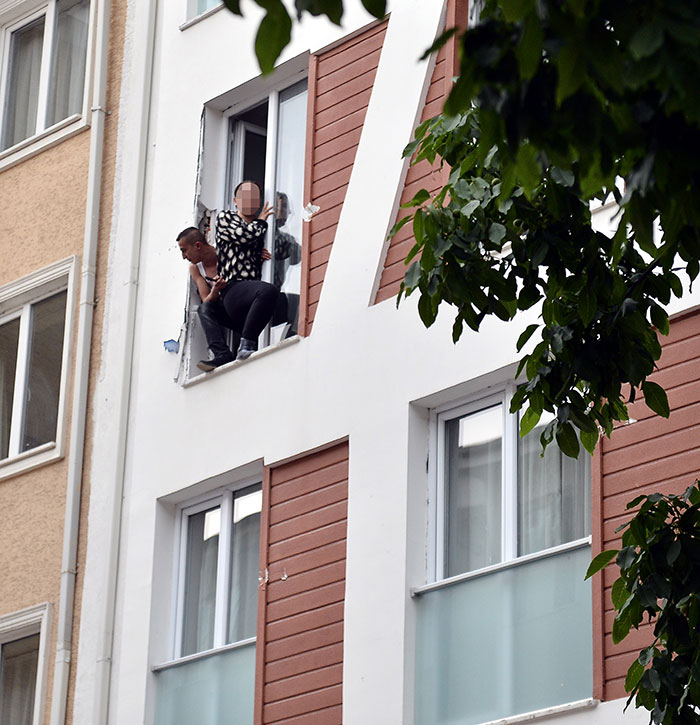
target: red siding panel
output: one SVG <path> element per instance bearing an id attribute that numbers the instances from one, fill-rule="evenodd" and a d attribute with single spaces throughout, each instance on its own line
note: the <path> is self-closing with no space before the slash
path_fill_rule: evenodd
<path id="1" fill-rule="evenodd" d="M 306 723 L 338 725 L 342 722 L 342 674 L 348 475 L 348 444 L 341 443 L 265 470 L 263 523 L 267 527 L 262 538 L 261 569 L 268 574 L 260 589 L 259 604 L 255 722 L 259 725 Z"/>
<path id="2" fill-rule="evenodd" d="M 397 295 L 406 270 L 404 261 L 413 244 L 412 226 L 408 223 L 390 241 L 375 300 L 376 304 Z M 457 69 L 457 48 L 454 36 L 438 53 L 420 120 L 422 122 L 439 114 L 451 87 L 451 80 Z M 401 205 L 409 201 L 420 188 L 425 188 L 431 195 L 444 185 L 447 179 L 447 169 L 440 169 L 437 164 L 433 166 L 424 161 L 417 165 L 409 167 L 400 200 Z M 467 15 L 467 0 L 448 0 L 446 27 L 465 27 Z M 407 210 L 399 209 L 396 222 L 408 215 Z"/>
<path id="3" fill-rule="evenodd" d="M 667 389 L 672 412 L 668 420 L 655 416 L 639 398 L 630 408 L 631 424 L 619 426 L 610 439 L 601 441 L 600 466 L 601 490 L 597 500 L 602 510 L 600 532 L 594 538 L 595 550 L 620 547 L 620 533 L 614 531 L 629 518 L 625 505 L 639 493 L 680 493 L 700 475 L 700 458 L 698 442 L 700 438 L 700 308 L 673 318 L 669 337 L 661 339 L 663 350 L 658 372 L 652 378 Z M 596 646 L 603 651 L 595 666 L 603 671 L 596 673 L 595 681 L 600 683 L 602 691 L 595 694 L 607 700 L 624 697 L 624 680 L 628 667 L 641 648 L 653 641 L 649 626 L 634 631 L 620 645 L 613 645 L 611 632 L 614 613 L 610 599 L 610 588 L 617 575 L 616 567 L 610 565 L 597 580 L 600 599 L 593 599 L 598 612 L 594 614 Z"/>
<path id="4" fill-rule="evenodd" d="M 305 181 L 304 198 L 319 206 L 320 210 L 310 224 L 304 224 L 303 237 L 305 256 L 303 260 L 300 335 L 310 334 L 314 319 L 332 243 L 345 196 L 376 74 L 386 29 L 387 21 L 374 24 L 328 50 L 312 55 L 310 63 Z"/>

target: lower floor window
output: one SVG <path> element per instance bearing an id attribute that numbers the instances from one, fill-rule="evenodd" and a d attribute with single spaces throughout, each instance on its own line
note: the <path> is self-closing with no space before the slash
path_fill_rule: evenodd
<path id="1" fill-rule="evenodd" d="M 47 604 L 41 604 L 24 610 L 0 616 L 0 725 L 32 725 L 43 721 L 43 695 L 46 672 L 46 634 L 51 615 L 51 607 Z"/>
<path id="2" fill-rule="evenodd" d="M 226 491 L 215 498 L 183 510 L 181 557 L 180 617 L 179 656 L 185 656 L 255 637 L 256 629 L 260 526 L 262 495 L 261 486 L 257 484 L 235 491 Z"/>

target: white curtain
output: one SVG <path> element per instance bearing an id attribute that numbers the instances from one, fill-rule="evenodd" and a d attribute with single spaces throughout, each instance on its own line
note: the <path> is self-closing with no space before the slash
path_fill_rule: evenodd
<path id="1" fill-rule="evenodd" d="M 2 149 L 8 148 L 35 133 L 37 115 L 42 49 L 44 30 L 44 17 L 24 27 L 12 33 L 10 43 L 10 69 L 8 81 L 8 88 L 5 101 L 6 117 L 4 128 Z"/>
<path id="2" fill-rule="evenodd" d="M 462 418 L 449 421 L 445 424 L 447 455 L 447 501 L 446 576 L 452 576 L 501 562 L 501 500 L 502 478 L 502 405 L 498 405 Z"/>
<path id="3" fill-rule="evenodd" d="M 228 642 L 236 642 L 256 635 L 258 575 L 259 565 L 260 513 L 254 513 L 233 524 L 233 537 L 232 552 Z"/>
<path id="4" fill-rule="evenodd" d="M 190 516 L 188 528 L 188 546 L 185 591 L 185 597 L 182 652 L 183 656 L 213 648 L 219 539 L 218 526 L 215 534 L 208 531 L 217 515 L 220 516 L 220 508 Z"/>
<path id="5" fill-rule="evenodd" d="M 19 330 L 19 318 L 0 326 L 0 460 L 7 457 L 9 452 L 9 441 L 13 402 Z"/>
<path id="6" fill-rule="evenodd" d="M 56 31 L 53 45 L 51 75 L 47 116 L 48 127 L 74 114 L 80 113 L 82 106 L 85 76 L 89 6 L 89 0 L 59 0 L 57 7 Z"/>
<path id="7" fill-rule="evenodd" d="M 1 645 L 0 670 L 0 723 L 11 725 L 31 725 L 33 716 L 38 658 L 39 634 Z"/>
<path id="8" fill-rule="evenodd" d="M 548 448 L 542 458 L 539 438 L 544 426 L 539 426 L 519 442 L 518 521 L 518 555 L 525 555 L 581 538 L 590 533 L 590 457 L 584 450 L 576 460 L 563 455 L 554 442 Z"/>

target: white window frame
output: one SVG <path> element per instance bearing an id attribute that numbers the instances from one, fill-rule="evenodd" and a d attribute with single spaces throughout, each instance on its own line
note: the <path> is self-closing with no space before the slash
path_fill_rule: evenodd
<path id="1" fill-rule="evenodd" d="M 231 540 L 233 524 L 233 508 L 234 494 L 252 486 L 262 486 L 260 477 L 256 476 L 239 481 L 234 484 L 214 492 L 205 494 L 178 506 L 178 534 L 176 543 L 175 564 L 175 616 L 171 649 L 172 661 L 188 660 L 210 655 L 216 651 L 241 646 L 255 641 L 255 637 L 229 643 L 226 642 L 228 625 L 231 552 Z M 188 521 L 190 516 L 217 506 L 221 506 L 221 523 L 217 563 L 216 595 L 213 646 L 209 649 L 187 655 L 182 654 L 188 535 Z"/>
<path id="2" fill-rule="evenodd" d="M 73 256 L 44 268 L 35 273 L 0 287 L 0 324 L 22 316 L 28 316 L 30 306 L 63 290 L 67 292 L 62 361 L 57 420 L 56 440 L 23 452 L 13 453 L 13 444 L 16 450 L 19 433 L 17 422 L 20 418 L 19 410 L 21 406 L 13 406 L 13 418 L 10 431 L 10 452 L 8 457 L 0 461 L 0 480 L 59 459 L 64 456 L 65 422 L 69 381 L 71 377 L 71 366 L 73 337 L 72 332 L 75 307 L 75 288 L 78 269 L 78 258 Z M 25 324 L 20 326 L 20 338 L 18 342 L 18 356 L 15 383 L 15 399 L 19 389 L 23 393 L 26 383 L 27 362 L 26 355 L 29 326 Z"/>
<path id="3" fill-rule="evenodd" d="M 501 558 L 497 564 L 459 574 L 448 579 L 462 579 L 510 566 L 521 560 L 528 560 L 569 548 L 574 548 L 592 540 L 590 536 L 527 555 L 518 556 L 517 518 L 519 415 L 509 413 L 511 401 L 518 386 L 513 381 L 492 388 L 482 394 L 460 401 L 447 403 L 430 411 L 430 415 L 429 496 L 428 561 L 427 582 L 435 583 L 447 580 L 445 556 L 447 507 L 448 501 L 445 471 L 445 424 L 449 421 L 502 403 L 503 425 L 501 483 Z"/>
<path id="4" fill-rule="evenodd" d="M 51 635 L 52 605 L 47 602 L 5 615 L 0 616 L 0 650 L 4 644 L 36 634 L 40 635 L 32 725 L 41 725 L 44 721 L 44 709 L 48 674 L 49 652 L 49 646 Z"/>
<path id="5" fill-rule="evenodd" d="M 0 152 L 0 170 L 13 165 L 89 127 L 89 111 L 92 76 L 96 0 L 91 0 L 88 21 L 85 78 L 81 113 L 74 114 L 50 126 L 46 127 L 46 119 L 52 49 L 55 32 L 55 8 L 58 0 L 0 0 L 0 138 L 4 130 L 5 101 L 8 81 L 9 59 L 12 32 L 20 29 L 41 16 L 45 16 L 45 31 L 42 52 L 42 64 L 40 74 L 39 100 L 35 133 L 27 138 Z"/>

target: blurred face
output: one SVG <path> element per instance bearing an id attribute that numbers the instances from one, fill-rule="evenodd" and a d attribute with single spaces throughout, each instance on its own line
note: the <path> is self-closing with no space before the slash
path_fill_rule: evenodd
<path id="1" fill-rule="evenodd" d="M 182 258 L 194 264 L 202 260 L 201 246 L 202 247 L 201 242 L 190 243 L 184 240 L 180 240 L 178 243 L 182 256 Z"/>
<path id="2" fill-rule="evenodd" d="M 250 182 L 246 182 L 240 186 L 234 198 L 234 202 L 239 212 L 245 216 L 254 216 L 260 210 L 261 204 L 260 191 L 256 184 Z"/>

